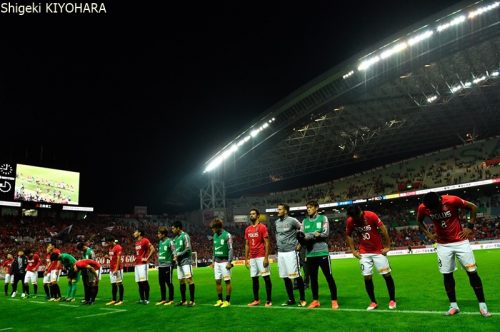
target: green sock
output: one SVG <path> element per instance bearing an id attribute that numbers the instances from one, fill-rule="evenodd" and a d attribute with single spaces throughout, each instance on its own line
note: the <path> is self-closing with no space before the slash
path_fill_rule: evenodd
<path id="1" fill-rule="evenodd" d="M 73 298 L 74 298 L 76 293 L 77 285 L 75 282 L 73 285 L 72 283 L 71 296 Z"/>

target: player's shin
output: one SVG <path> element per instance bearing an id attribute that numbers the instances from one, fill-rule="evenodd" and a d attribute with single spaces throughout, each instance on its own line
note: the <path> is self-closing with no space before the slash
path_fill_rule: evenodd
<path id="1" fill-rule="evenodd" d="M 478 300 L 478 302 L 483 303 L 485 302 L 485 298 L 481 279 L 476 271 L 472 272 L 467 272 L 469 278 L 470 284 L 472 287 Z"/>
<path id="2" fill-rule="evenodd" d="M 442 275 L 444 276 L 444 284 L 447 295 L 450 303 L 456 303 L 455 281 L 455 280 L 453 276 L 453 273 L 446 273 Z"/>

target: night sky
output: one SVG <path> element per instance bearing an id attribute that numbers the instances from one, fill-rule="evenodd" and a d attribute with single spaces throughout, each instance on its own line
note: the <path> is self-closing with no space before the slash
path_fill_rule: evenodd
<path id="1" fill-rule="evenodd" d="M 81 172 L 80 183 L 80 205 L 94 206 L 100 213 L 131 213 L 134 205 L 146 205 L 153 214 L 167 212 L 168 207 L 162 203 L 179 181 L 189 174 L 203 171 L 203 162 L 271 106 L 317 76 L 377 42 L 452 5 L 456 1 L 342 1 L 320 0 L 292 3 L 288 1 L 252 1 L 154 2 L 126 5 L 119 1 L 106 1 L 108 14 L 0 15 L 1 43 L 0 54 L 0 120 L 2 132 L 0 150 L 0 160 Z"/>

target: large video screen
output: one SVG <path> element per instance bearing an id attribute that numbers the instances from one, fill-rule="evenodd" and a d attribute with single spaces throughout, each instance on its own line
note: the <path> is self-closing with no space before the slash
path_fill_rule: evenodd
<path id="1" fill-rule="evenodd" d="M 79 180 L 80 174 L 76 172 L 20 164 L 17 164 L 16 175 L 14 199 L 17 200 L 63 204 L 78 205 L 79 195 Z"/>

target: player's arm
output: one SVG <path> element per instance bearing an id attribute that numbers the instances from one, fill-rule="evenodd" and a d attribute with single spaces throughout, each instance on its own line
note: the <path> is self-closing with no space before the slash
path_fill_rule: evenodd
<path id="1" fill-rule="evenodd" d="M 153 254 L 155 251 L 155 250 L 154 246 L 150 243 L 149 242 L 148 249 L 148 255 L 145 259 L 145 262 L 148 262 L 150 258 Z"/>
<path id="2" fill-rule="evenodd" d="M 320 241 L 324 241 L 328 239 L 329 235 L 329 222 L 327 217 L 325 216 L 324 215 L 324 220 L 322 226 L 322 232 L 315 232 L 314 234 L 317 240 L 318 239 Z"/>
<path id="3" fill-rule="evenodd" d="M 233 243 L 231 234 L 230 233 L 227 240 L 228 246 L 228 262 L 226 266 L 227 269 L 231 269 L 233 267 L 232 263 L 233 257 Z"/>
<path id="4" fill-rule="evenodd" d="M 425 216 L 420 208 L 419 208 L 417 212 L 417 221 L 419 226 L 419 230 L 430 240 L 435 242 L 437 238 L 437 236 L 429 231 L 427 227 L 424 223 L 424 218 Z"/>
<path id="5" fill-rule="evenodd" d="M 121 265 L 122 252 L 120 250 L 117 254 L 117 258 L 116 262 L 115 271 L 112 272 L 116 274 L 118 270 L 120 265 Z"/>
<path id="6" fill-rule="evenodd" d="M 384 246 L 381 253 L 384 255 L 386 255 L 390 250 L 391 241 L 387 229 L 383 223 L 379 226 L 379 228 L 382 234 L 383 242 L 383 246 Z"/>
<path id="7" fill-rule="evenodd" d="M 247 238 L 245 241 L 245 265 L 248 269 L 249 265 L 249 261 L 248 263 L 249 257 L 249 243 Z"/>
<path id="8" fill-rule="evenodd" d="M 184 246 L 184 250 L 182 251 L 178 251 L 176 255 L 178 256 L 176 257 L 181 257 L 185 255 L 191 248 L 190 238 L 186 233 L 185 236 L 183 240 Z"/>
<path id="9" fill-rule="evenodd" d="M 90 265 L 87 265 L 86 268 L 87 269 L 93 274 L 94 274 L 94 275 L 96 279 L 95 283 L 97 283 L 98 277 L 97 271 Z"/>
<path id="10" fill-rule="evenodd" d="M 360 260 L 361 256 L 358 250 L 356 250 L 352 236 L 351 232 L 346 232 L 346 240 L 348 245 L 352 252 L 353 256 Z"/>
<path id="11" fill-rule="evenodd" d="M 263 262 L 263 266 L 266 267 L 269 265 L 269 256 L 270 246 L 270 242 L 268 237 L 266 237 L 265 236 L 264 241 L 265 254 Z"/>
<path id="12" fill-rule="evenodd" d="M 459 233 L 460 238 L 464 240 L 468 238 L 469 236 L 473 234 L 474 230 L 474 226 L 476 222 L 477 211 L 477 207 L 474 203 L 467 201 L 463 200 L 463 202 L 464 208 L 470 211 L 470 220 L 467 224 L 465 228 Z"/>

